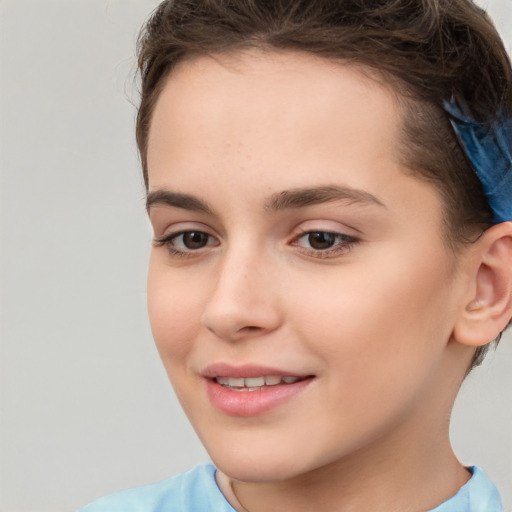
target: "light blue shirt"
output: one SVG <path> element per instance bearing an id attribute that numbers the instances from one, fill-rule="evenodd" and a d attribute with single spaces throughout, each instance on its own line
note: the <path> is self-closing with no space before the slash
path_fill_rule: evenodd
<path id="1" fill-rule="evenodd" d="M 78 512 L 236 512 L 226 499 L 217 486 L 215 479 L 215 467 L 211 464 L 196 467 L 189 471 L 155 484 L 122 491 L 99 499 L 83 508 Z M 457 494 L 443 504 L 435 508 L 430 512 L 502 512 L 501 500 L 498 491 L 494 485 L 480 468 L 474 466 L 472 478 L 461 488 Z"/>

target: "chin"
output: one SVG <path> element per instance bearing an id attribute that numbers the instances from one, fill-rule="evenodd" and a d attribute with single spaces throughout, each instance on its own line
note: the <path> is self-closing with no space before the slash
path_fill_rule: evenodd
<path id="1" fill-rule="evenodd" d="M 295 446 L 285 445 L 281 443 L 277 446 L 272 443 L 247 443 L 239 444 L 227 441 L 223 444 L 219 443 L 215 444 L 213 449 L 206 445 L 207 450 L 213 462 L 218 469 L 231 478 L 238 481 L 250 483 L 258 483 L 284 481 L 303 475 L 333 462 L 332 460 L 324 460 L 307 453 Z"/>
<path id="2" fill-rule="evenodd" d="M 237 481 L 249 483 L 259 483 L 283 481 L 296 477 L 303 473 L 300 468 L 295 467 L 275 461 L 269 461 L 266 463 L 260 459 L 257 466 L 254 462 L 243 460 L 229 460 L 225 457 L 220 460 L 212 459 L 217 468 L 232 479 Z"/>

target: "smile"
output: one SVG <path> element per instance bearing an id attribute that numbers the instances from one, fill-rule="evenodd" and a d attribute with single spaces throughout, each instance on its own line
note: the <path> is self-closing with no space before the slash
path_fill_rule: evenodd
<path id="1" fill-rule="evenodd" d="M 313 375 L 303 374 L 299 375 L 274 368 L 248 365 L 235 367 L 223 364 L 217 364 L 207 367 L 202 373 L 206 387 L 206 393 L 211 404 L 221 413 L 229 416 L 242 417 L 253 417 L 264 414 L 299 399 L 305 389 L 317 378 Z"/>
<path id="2" fill-rule="evenodd" d="M 225 388 L 237 391 L 255 391 L 264 389 L 267 387 L 276 386 L 282 384 L 292 384 L 301 380 L 303 378 L 291 376 L 262 376 L 260 377 L 249 377 L 245 378 L 241 377 L 240 378 L 230 377 L 216 377 L 215 381 Z"/>

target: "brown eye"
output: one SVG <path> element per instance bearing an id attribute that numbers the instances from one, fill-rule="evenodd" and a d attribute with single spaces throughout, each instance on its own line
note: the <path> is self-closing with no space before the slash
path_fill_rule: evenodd
<path id="1" fill-rule="evenodd" d="M 341 233 L 326 231 L 308 231 L 303 233 L 294 240 L 292 244 L 300 248 L 302 253 L 317 258 L 333 258 L 344 255 L 352 250 L 353 246 L 360 241 L 355 237 Z"/>
<path id="2" fill-rule="evenodd" d="M 333 233 L 325 232 L 310 232 L 308 235 L 308 242 L 311 248 L 318 250 L 323 250 L 331 248 L 334 244 L 336 240 L 337 235 Z"/>
<path id="3" fill-rule="evenodd" d="M 203 249 L 208 249 L 219 245 L 219 240 L 206 232 L 189 230 L 191 231 L 183 231 L 169 234 L 163 237 L 154 239 L 154 247 L 165 247 L 173 257 L 178 256 L 182 257 L 189 256 L 198 256 L 203 254 Z"/>
<path id="4" fill-rule="evenodd" d="M 186 248 L 191 250 L 200 249 L 208 245 L 210 237 L 209 235 L 203 232 L 195 231 L 189 231 L 181 234 L 175 237 L 175 240 L 181 237 L 182 241 L 181 244 Z"/>

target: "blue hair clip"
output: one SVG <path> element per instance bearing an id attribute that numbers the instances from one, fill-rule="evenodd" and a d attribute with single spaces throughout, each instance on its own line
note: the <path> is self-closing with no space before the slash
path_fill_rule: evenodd
<path id="1" fill-rule="evenodd" d="M 494 214 L 493 222 L 496 224 L 502 222 L 512 220 L 512 119 L 503 114 L 498 117 L 496 121 L 487 125 L 473 120 L 466 104 L 458 102 L 453 99 L 444 103 L 444 110 L 448 113 L 451 124 L 474 170 L 481 182 L 490 207 Z"/>

